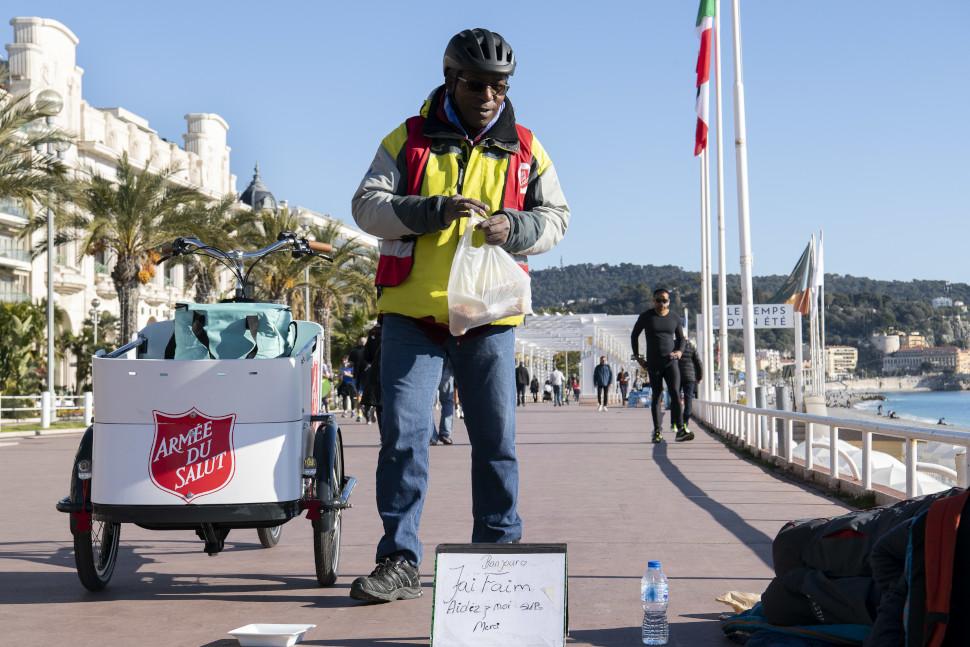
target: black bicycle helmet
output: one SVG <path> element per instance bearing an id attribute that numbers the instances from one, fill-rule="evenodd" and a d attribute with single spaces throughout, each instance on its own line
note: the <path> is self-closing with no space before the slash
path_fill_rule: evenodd
<path id="1" fill-rule="evenodd" d="M 499 34 L 486 29 L 477 28 L 462 31 L 454 36 L 449 42 L 445 52 L 443 65 L 445 75 L 451 69 L 503 74 L 511 76 L 514 72 L 516 65 L 514 53 L 507 41 Z"/>

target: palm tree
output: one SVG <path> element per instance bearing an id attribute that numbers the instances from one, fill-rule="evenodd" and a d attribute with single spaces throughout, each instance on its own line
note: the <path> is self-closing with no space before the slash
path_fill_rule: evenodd
<path id="1" fill-rule="evenodd" d="M 107 251 L 112 253 L 115 263 L 110 274 L 119 300 L 122 340 L 128 340 L 135 329 L 140 286 L 149 282 L 154 275 L 156 263 L 160 260 L 159 246 L 188 231 L 190 214 L 198 212 L 197 205 L 203 198 L 193 189 L 185 186 L 176 180 L 177 167 L 168 167 L 157 174 L 145 169 L 135 169 L 125 153 L 118 163 L 114 180 L 96 174 L 88 181 L 81 192 L 77 211 L 69 216 L 62 234 L 54 243 L 66 242 L 76 231 L 81 239 L 80 251 L 84 255 Z"/>
<path id="2" fill-rule="evenodd" d="M 331 243 L 334 247 L 330 263 L 316 263 L 311 266 L 310 277 L 311 300 L 314 317 L 325 329 L 324 353 L 328 361 L 332 362 L 332 344 L 334 316 L 341 317 L 356 306 L 367 314 L 352 339 L 359 337 L 367 320 L 372 317 L 376 306 L 376 293 L 373 283 L 373 277 L 376 272 L 376 258 L 373 252 L 353 238 L 339 243 L 340 224 L 332 221 L 325 226 L 311 228 L 311 233 L 317 241 Z"/>
<path id="3" fill-rule="evenodd" d="M 32 104 L 28 95 L 16 98 L 0 90 L 0 198 L 11 198 L 19 200 L 28 210 L 32 209 L 33 203 L 51 195 L 63 195 L 69 191 L 66 166 L 55 156 L 46 154 L 47 144 L 58 146 L 70 143 L 71 139 L 67 134 L 57 129 L 44 126 L 44 115 L 42 107 Z"/>
<path id="4" fill-rule="evenodd" d="M 296 259 L 288 252 L 279 252 L 264 258 L 254 269 L 251 276 L 253 295 L 258 300 L 291 305 L 294 294 L 301 285 L 305 267 L 315 259 L 309 258 Z M 298 220 L 285 206 L 277 211 L 266 209 L 254 214 L 250 222 L 242 224 L 237 234 L 237 239 L 246 249 L 257 249 L 268 245 L 276 241 L 280 232 L 296 232 L 300 229 Z"/>
<path id="5" fill-rule="evenodd" d="M 74 358 L 76 371 L 75 376 L 76 392 L 79 393 L 90 389 L 90 384 L 92 357 L 98 348 L 109 348 L 117 345 L 116 332 L 117 317 L 110 313 L 106 312 L 101 314 L 99 322 L 100 328 L 99 340 L 95 341 L 93 321 L 89 318 L 84 319 L 81 330 L 78 334 L 74 334 L 69 328 L 62 330 L 57 346 L 63 351 L 69 351 Z"/>
<path id="6" fill-rule="evenodd" d="M 222 200 L 211 204 L 197 203 L 185 212 L 185 218 L 187 227 L 183 234 L 196 237 L 208 244 L 223 250 L 227 250 L 236 246 L 238 232 L 247 230 L 253 224 L 255 213 L 237 208 L 237 199 L 235 195 L 228 195 Z M 224 266 L 218 261 L 208 256 L 195 254 L 176 258 L 169 262 L 179 262 L 185 267 L 187 285 L 195 286 L 195 301 L 199 303 L 210 303 L 217 295 L 217 279 Z"/>

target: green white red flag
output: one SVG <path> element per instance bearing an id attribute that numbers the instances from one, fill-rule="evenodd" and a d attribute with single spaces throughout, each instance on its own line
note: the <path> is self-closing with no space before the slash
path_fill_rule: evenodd
<path id="1" fill-rule="evenodd" d="M 700 42 L 696 71 L 697 76 L 696 83 L 697 92 L 696 101 L 697 122 L 695 133 L 695 156 L 701 154 L 707 147 L 709 114 L 709 83 L 712 51 L 713 25 L 715 14 L 715 0 L 700 0 L 696 26 Z"/>

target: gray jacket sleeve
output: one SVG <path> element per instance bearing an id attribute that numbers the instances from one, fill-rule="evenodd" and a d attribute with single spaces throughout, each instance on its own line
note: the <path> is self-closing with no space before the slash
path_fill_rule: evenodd
<path id="1" fill-rule="evenodd" d="M 385 239 L 400 239 L 443 229 L 443 206 L 445 198 L 441 196 L 424 197 L 403 195 L 406 191 L 406 167 L 403 161 L 403 148 L 399 159 L 394 159 L 385 146 L 381 145 L 352 200 L 352 214 L 357 225 L 366 233 Z"/>

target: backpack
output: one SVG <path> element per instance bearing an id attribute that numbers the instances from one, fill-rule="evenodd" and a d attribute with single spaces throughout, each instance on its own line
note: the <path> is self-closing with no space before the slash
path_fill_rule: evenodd
<path id="1" fill-rule="evenodd" d="M 296 322 L 292 320 L 290 307 L 279 304 L 252 303 L 195 304 L 178 303 L 175 311 L 173 339 L 175 343 L 173 358 L 180 360 L 209 359 L 268 359 L 290 356 L 296 339 Z"/>
<path id="2" fill-rule="evenodd" d="M 910 527 L 906 558 L 905 576 L 909 585 L 904 614 L 906 634 L 906 647 L 945 647 L 970 645 L 970 619 L 966 616 L 970 608 L 970 499 L 970 491 L 965 491 L 937 500 L 927 511 L 914 519 Z"/>

